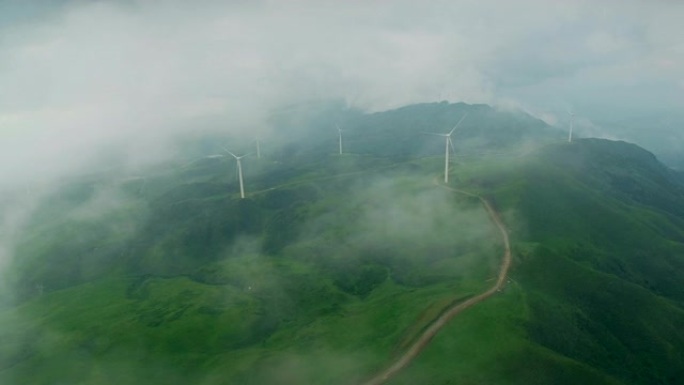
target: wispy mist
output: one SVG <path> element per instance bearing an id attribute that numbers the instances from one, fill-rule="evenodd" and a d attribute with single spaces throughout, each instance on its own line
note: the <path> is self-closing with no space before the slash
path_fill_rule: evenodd
<path id="1" fill-rule="evenodd" d="M 6 161 L 0 167 L 3 185 L 17 179 L 54 177 L 92 166 L 92 159 L 122 147 L 140 161 L 170 156 L 168 142 L 177 134 L 208 129 L 250 134 L 270 129 L 265 123 L 271 108 L 310 100 L 339 99 L 364 110 L 381 110 L 420 101 L 451 100 L 517 106 L 553 122 L 567 122 L 564 111 L 568 105 L 592 120 L 588 106 L 603 103 L 613 111 L 680 107 L 682 102 L 682 47 L 677 40 L 681 33 L 682 4 L 671 2 L 550 2 L 531 0 L 515 3 L 458 1 L 421 4 L 406 1 L 393 3 L 329 2 L 268 2 L 251 3 L 206 1 L 188 3 L 177 1 L 149 2 L 54 2 L 39 8 L 3 2 L 0 48 L 0 116 L 1 150 Z M 624 92 L 612 92 L 619 85 Z"/>

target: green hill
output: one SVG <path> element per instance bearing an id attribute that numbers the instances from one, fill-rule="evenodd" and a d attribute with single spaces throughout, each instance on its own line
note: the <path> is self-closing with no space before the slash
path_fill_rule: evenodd
<path id="1" fill-rule="evenodd" d="M 468 110 L 460 135 L 463 146 L 452 170 L 452 184 L 485 197 L 503 214 L 514 244 L 514 264 L 510 282 L 500 293 L 460 315 L 440 333 L 416 361 L 389 383 L 622 384 L 677 384 L 684 376 L 684 243 L 684 188 L 680 178 L 641 148 L 626 143 L 586 139 L 570 144 L 554 140 L 557 134 L 534 118 L 480 106 L 440 104 L 416 105 L 376 114 L 334 112 L 281 118 L 302 123 L 298 137 L 333 119 L 344 125 L 351 154 L 334 155 L 336 131 L 330 136 L 320 129 L 309 141 L 272 144 L 267 157 L 245 161 L 246 200 L 238 199 L 233 161 L 209 156 L 179 166 L 170 164 L 130 177 L 110 173 L 75 179 L 44 195 L 15 242 L 15 259 L 4 269 L 0 318 L 0 382 L 11 384 L 356 384 L 396 358 L 446 308 L 487 289 L 496 275 L 502 251 L 500 236 L 477 199 L 441 188 L 433 182 L 443 166 L 443 142 L 434 146 L 419 131 L 445 131 Z M 195 141 L 190 152 L 211 153 L 210 148 Z M 23 198 L 3 207 L 6 212 L 22 207 Z"/>

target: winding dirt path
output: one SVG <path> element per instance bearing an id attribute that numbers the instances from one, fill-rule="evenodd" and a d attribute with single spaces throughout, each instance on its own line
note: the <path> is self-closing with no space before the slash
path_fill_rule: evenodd
<path id="1" fill-rule="evenodd" d="M 496 293 L 505 283 L 512 259 L 508 231 L 501 219 L 499 214 L 487 200 L 480 196 L 469 192 L 457 189 L 435 182 L 441 187 L 462 194 L 473 197 L 478 198 L 488 213 L 490 218 L 500 231 L 504 244 L 505 248 L 497 281 L 491 288 L 484 292 L 463 302 L 457 304 L 447 310 L 430 325 L 410 347 L 406 352 L 387 368 L 382 371 L 370 380 L 362 384 L 365 385 L 379 385 L 384 383 L 395 375 L 417 357 L 433 338 L 446 324 L 463 311 L 485 300 Z"/>

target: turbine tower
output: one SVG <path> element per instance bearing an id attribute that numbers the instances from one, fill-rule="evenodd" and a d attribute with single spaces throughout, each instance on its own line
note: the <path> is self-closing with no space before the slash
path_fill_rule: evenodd
<path id="1" fill-rule="evenodd" d="M 223 147 L 224 150 L 236 159 L 237 163 L 238 174 L 240 189 L 240 193 L 241 199 L 245 199 L 244 187 L 242 170 L 241 163 L 241 159 L 249 155 L 249 154 L 238 156 L 231 152 L 227 149 Z"/>
<path id="2" fill-rule="evenodd" d="M 573 137 L 573 132 L 574 120 L 575 116 L 573 112 L 569 111 L 568 110 L 568 114 L 570 115 L 570 126 L 569 131 L 568 142 L 570 142 L 571 144 Z"/>
<path id="3" fill-rule="evenodd" d="M 445 138 L 445 159 L 444 180 L 444 184 L 448 184 L 449 161 L 450 147 L 455 152 L 451 138 L 451 136 L 456 129 L 466 117 L 467 112 L 458 122 L 452 129 L 448 134 L 436 133 L 425 133 L 432 135 L 440 136 Z"/>
<path id="4" fill-rule="evenodd" d="M 336 123 L 337 131 L 338 129 L 339 141 L 339 153 L 340 155 L 343 154 L 342 136 L 342 129 Z"/>

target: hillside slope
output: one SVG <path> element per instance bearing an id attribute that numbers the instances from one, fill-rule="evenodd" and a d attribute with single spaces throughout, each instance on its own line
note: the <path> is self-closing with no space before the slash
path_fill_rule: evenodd
<path id="1" fill-rule="evenodd" d="M 569 144 L 551 145 L 505 166 L 486 164 L 470 175 L 464 170 L 462 183 L 489 195 L 518 227 L 512 236 L 516 245 L 516 257 L 509 297 L 498 298 L 464 319 L 462 325 L 454 325 L 414 369 L 413 373 L 429 370 L 440 372 L 428 363 L 443 354 L 461 358 L 473 353 L 448 346 L 449 340 L 461 342 L 463 335 L 509 336 L 494 343 L 483 337 L 480 342 L 468 339 L 467 348 L 478 350 L 479 360 L 464 358 L 476 367 L 489 366 L 500 374 L 492 376 L 463 368 L 464 374 L 444 374 L 445 381 L 449 375 L 478 383 L 497 378 L 508 383 L 576 383 L 677 384 L 684 378 L 682 282 L 684 271 L 683 231 L 681 209 L 684 205 L 684 190 L 678 180 L 648 152 L 627 143 L 588 139 Z"/>

